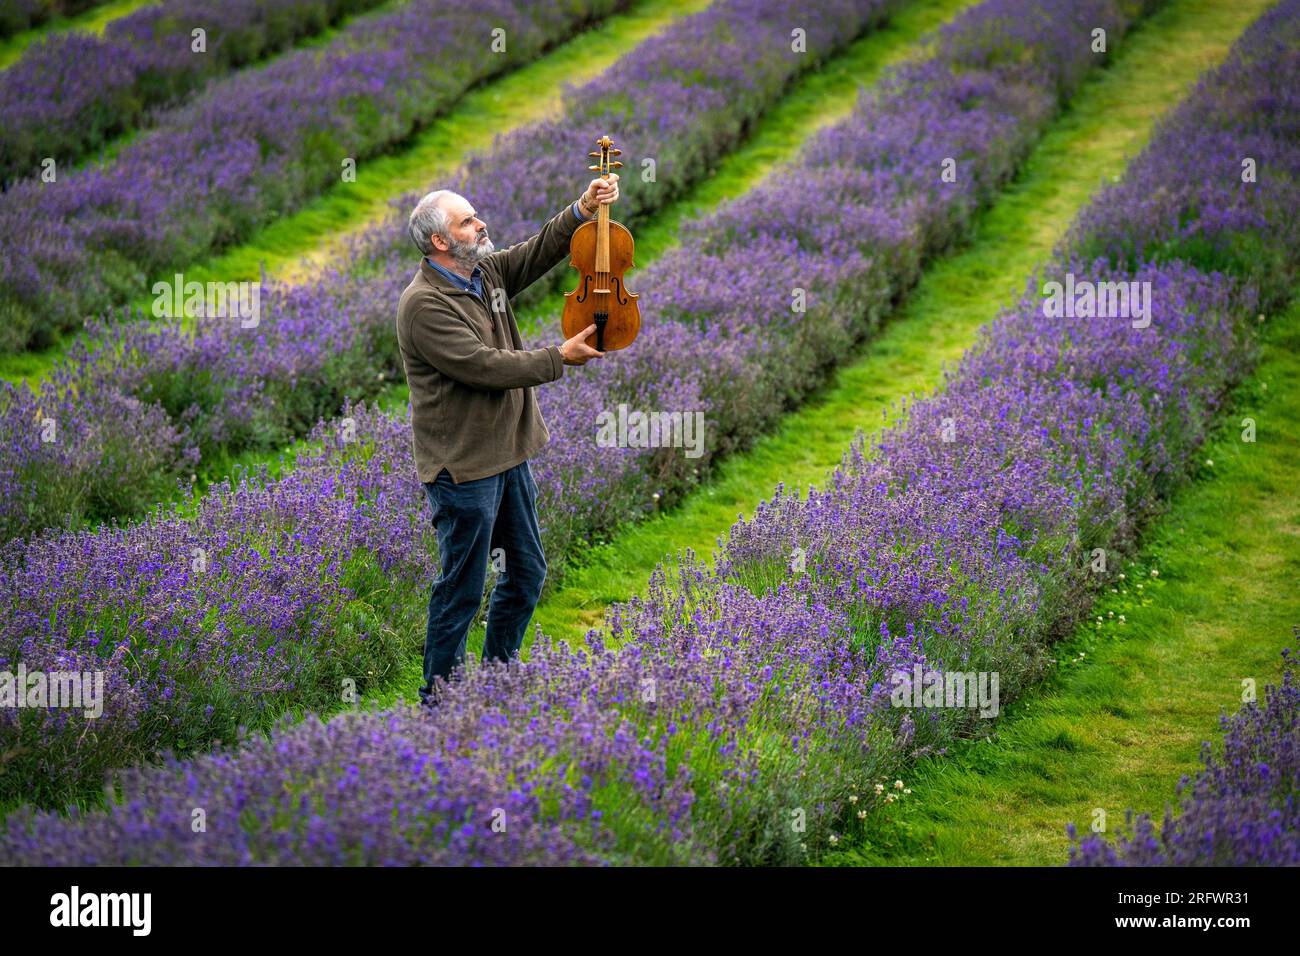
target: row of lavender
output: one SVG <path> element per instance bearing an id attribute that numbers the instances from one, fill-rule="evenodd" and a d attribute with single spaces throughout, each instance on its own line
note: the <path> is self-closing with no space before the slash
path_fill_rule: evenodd
<path id="1" fill-rule="evenodd" d="M 39 26 L 58 16 L 70 16 L 91 8 L 103 2 L 103 0 L 0 0 L 0 38 Z"/>
<path id="2" fill-rule="evenodd" d="M 244 70 L 210 85 L 203 93 L 169 113 L 106 164 L 56 172 L 54 181 L 22 180 L 0 196 L 0 346 L 12 348 L 47 342 L 55 332 L 81 326 L 84 316 L 140 299 L 164 270 L 200 259 L 291 210 L 343 177 L 349 160 L 357 164 L 400 141 L 446 109 L 472 84 L 536 57 L 539 52 L 626 5 L 629 0 L 582 0 L 558 5 L 489 0 L 468 7 L 450 0 L 411 0 L 392 11 L 351 22 L 323 49 L 293 51 L 262 67 Z M 94 269 L 86 269 L 86 255 L 93 255 Z"/>
<path id="3" fill-rule="evenodd" d="M 596 412 L 627 400 L 635 407 L 700 409 L 705 380 L 718 368 L 735 369 L 734 382 L 761 376 L 764 361 L 778 364 L 741 318 L 705 329 L 669 321 L 646 333 L 659 346 L 608 357 L 600 376 L 565 376 L 566 415 L 550 407 L 554 442 L 536 462 L 545 545 L 554 566 L 586 535 L 625 519 L 630 508 L 652 505 L 655 478 L 684 474 L 691 464 L 676 448 L 601 447 L 594 439 Z M 77 621 L 80 607 L 117 609 L 125 621 L 162 619 L 179 674 L 191 673 L 184 663 L 210 640 L 202 615 L 212 603 L 234 612 L 247 603 L 251 615 L 276 592 L 243 574 L 229 591 L 192 596 L 194 585 L 175 564 L 129 542 L 148 539 L 150 524 L 126 531 L 107 562 L 90 534 L 45 535 L 28 545 L 11 544 L 4 561 L 6 605 L 27 612 L 3 637 L 6 659 L 52 660 L 62 653 L 84 654 L 87 644 L 80 632 L 69 638 L 63 619 Z M 947 134 L 963 156 L 991 150 L 989 162 L 1001 168 L 1002 150 L 1023 149 L 1026 139 L 1004 115 L 1007 96 L 1023 105 L 1032 89 L 1039 91 L 1037 123 L 1045 123 L 1062 77 L 1078 76 L 1077 63 L 1089 61 L 1088 25 L 1101 17 L 1117 34 L 1128 21 L 1111 4 L 1099 2 L 1081 16 L 1028 18 L 1026 0 L 991 0 L 946 28 L 936 46 L 936 59 L 949 64 L 947 71 L 923 64 L 907 68 L 916 85 L 899 81 L 890 88 L 929 116 L 944 115 L 970 139 Z M 383 474 L 402 476 L 403 485 L 384 486 L 381 496 L 345 473 L 335 476 L 326 465 L 301 480 L 316 483 L 325 508 L 338 498 L 399 514 L 389 538 L 397 553 L 410 555 L 405 574 L 386 570 L 375 578 L 394 577 L 398 590 L 425 573 L 428 551 L 420 532 L 424 507 L 419 487 L 410 476 L 405 421 L 354 409 L 340 422 L 321 426 L 318 436 L 347 451 L 342 435 L 365 440 Z M 264 553 L 292 549 L 301 523 L 291 510 L 265 504 L 275 493 L 252 484 L 240 487 L 241 521 Z M 80 779 L 68 773 L 80 760 L 73 732 L 55 733 L 35 714 L 19 727 L 51 780 L 95 786 L 94 765 Z M 909 114 L 898 102 L 868 96 L 847 123 L 868 129 L 891 128 L 887 118 Z M 299 591 L 301 615 L 328 633 L 340 612 L 306 588 Z M 906 151 L 918 128 L 899 119 L 900 141 L 878 143 L 880 157 Z M 902 214 L 921 216 L 929 182 L 918 175 L 917 193 L 901 195 Z M 1008 51 L 1004 31 L 1010 24 L 1037 24 L 1018 38 L 1019 49 Z M 954 229 L 962 226 L 974 200 L 949 203 Z M 959 93 L 974 80 L 986 94 L 982 110 Z M 797 361 L 797 335 L 773 344 Z M 151 752 L 137 740 L 118 748 L 107 764 L 129 749 Z M 222 658 L 221 666 L 246 667 L 250 656 L 242 650 L 234 663 Z M 211 567 L 234 560 L 206 549 Z M 925 107 L 930 95 L 948 104 L 943 112 Z M 874 155 L 846 154 L 842 159 L 873 162 Z M 154 747 L 169 745 L 172 736 L 154 736 Z M 982 127 L 972 115 L 983 112 L 991 118 Z M 744 420 L 733 418 L 718 427 L 737 428 Z M 312 509 L 304 507 L 303 523 L 315 520 Z M 118 631 L 117 645 L 129 640 L 129 631 Z M 927 151 L 939 150 L 939 142 L 926 140 Z M 114 751 L 102 732 L 100 747 Z M 100 643 L 105 658 L 115 645 Z M 944 136 L 942 123 L 928 135 Z M 756 400 L 760 415 L 773 414 Z M 746 360 L 743 345 L 755 350 Z M 337 694 L 337 685 L 319 691 Z M 850 225 L 863 217 L 845 216 Z M 667 488 L 681 490 L 681 479 Z"/>
<path id="4" fill-rule="evenodd" d="M 359 410 L 350 430 L 319 431 L 320 450 L 301 453 L 285 476 L 272 482 L 262 473 L 212 487 L 189 516 L 171 512 L 125 528 L 44 537 L 27 549 L 12 543 L 1 551 L 0 671 L 103 673 L 102 704 L 87 738 L 81 713 L 40 708 L 0 708 L 0 803 L 17 798 L 55 806 L 98 786 L 106 769 L 132 764 L 164 747 L 182 752 L 237 738 L 239 727 L 267 727 L 289 707 L 337 708 L 347 679 L 361 691 L 382 680 L 411 653 L 420 627 L 418 590 L 433 577 L 437 544 L 430 523 L 419 511 L 419 485 L 392 463 L 409 454 L 409 432 L 390 419 Z"/>
<path id="5" fill-rule="evenodd" d="M 1168 183 L 1176 216 L 1150 233 L 1120 190 L 1107 191 L 1092 206 L 1107 227 L 1074 232 L 1070 249 L 1107 249 L 1110 260 L 1063 257 L 1045 275 L 1152 282 L 1151 325 L 1137 329 L 1129 319 L 1047 318 L 1036 287 L 994 323 L 937 395 L 914 404 L 907 422 L 890 430 L 872 459 L 853 453 L 828 491 L 802 499 L 782 493 L 752 522 L 736 526 L 718 576 L 688 566 L 672 587 L 658 574 L 648 600 L 621 608 L 608 636 L 624 646 L 615 654 L 593 633 L 585 650 L 536 643 L 528 663 L 474 669 L 431 715 L 403 708 L 289 725 L 232 753 L 122 776 L 123 799 L 109 811 L 63 816 L 23 811 L 10 819 L 0 847 L 14 863 L 262 863 L 779 862 L 823 848 L 896 791 L 887 781 L 906 759 L 942 743 L 963 721 L 952 713 L 890 707 L 890 676 L 915 665 L 1031 675 L 1045 641 L 1082 612 L 1089 547 L 1117 547 L 1178 477 L 1229 386 L 1250 361 L 1249 320 L 1260 301 L 1281 301 L 1289 286 L 1267 275 L 1258 289 L 1243 276 L 1198 271 L 1181 260 L 1183 253 L 1231 261 L 1244 244 L 1285 251 L 1288 270 L 1300 259 L 1292 211 L 1300 194 L 1295 98 L 1300 85 L 1300 0 L 1284 0 L 1241 38 L 1228 63 L 1203 83 L 1142 156 L 1142 170 L 1186 169 L 1193 178 Z M 1243 143 L 1265 173 L 1251 189 L 1239 189 Z M 1128 272 L 1115 266 L 1134 249 L 1166 259 Z M 787 569 L 792 542 L 808 554 L 804 574 Z"/>
<path id="6" fill-rule="evenodd" d="M 0 476 L 0 537 L 6 538 L 58 524 L 137 515 L 196 469 L 193 462 L 246 448 L 275 448 L 306 432 L 323 415 L 334 415 L 345 397 L 367 398 L 400 372 L 394 336 L 392 306 L 409 277 L 413 253 L 387 247 L 380 270 L 339 269 L 304 287 L 274 286 L 261 300 L 261 321 L 247 330 L 226 319 L 200 320 L 194 334 L 176 323 L 121 322 L 76 347 L 39 390 L 0 385 L 0 435 L 14 452 Z M 883 17 L 895 0 L 842 0 L 810 10 L 792 0 L 724 0 L 640 45 L 594 81 L 571 94 L 562 130 L 549 123 L 508 139 L 478 164 L 495 168 L 529 169 L 557 155 L 552 141 L 585 142 L 591 131 L 615 124 L 609 90 L 617 77 L 618 99 L 633 104 L 632 116 L 618 123 L 625 148 L 658 157 L 657 186 L 629 176 L 625 202 L 639 213 L 651 212 L 707 172 L 716 153 L 735 147 L 744 129 L 777 100 L 786 83 Z M 486 177 L 503 217 L 537 227 L 581 187 L 579 154 L 567 174 Z M 802 23 L 807 54 L 791 54 L 791 23 Z M 383 242 L 371 236 L 363 258 L 373 265 Z M 41 431 L 46 421 L 56 423 L 55 441 Z"/>
<path id="7" fill-rule="evenodd" d="M 0 115 L 5 116 L 5 135 L 0 141 L 0 183 L 39 175 L 41 159 L 52 156 L 60 164 L 70 164 L 118 135 L 147 121 L 150 109 L 173 102 L 202 87 L 213 78 L 263 58 L 301 38 L 315 35 L 340 19 L 377 5 L 381 0 L 240 0 L 215 5 L 197 0 L 166 0 L 109 22 L 102 36 L 80 31 L 59 32 L 28 48 L 21 59 L 0 74 Z"/>

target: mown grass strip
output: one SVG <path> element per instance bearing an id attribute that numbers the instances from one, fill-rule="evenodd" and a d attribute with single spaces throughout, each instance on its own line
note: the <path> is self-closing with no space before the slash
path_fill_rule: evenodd
<path id="1" fill-rule="evenodd" d="M 189 282 L 258 280 L 264 265 L 270 278 L 303 282 L 330 259 L 346 255 L 349 240 L 386 217 L 391 199 L 449 177 L 471 153 L 486 150 L 497 135 L 559 113 L 561 83 L 588 81 L 649 37 L 663 31 L 678 19 L 707 8 L 713 0 L 647 0 L 624 12 L 556 47 L 528 65 L 472 88 L 452 109 L 403 144 L 358 164 L 356 182 L 339 182 L 293 214 L 279 218 L 241 244 L 215 256 L 171 271 L 183 273 Z M 0 356 L 0 377 L 13 382 L 25 381 L 34 386 L 47 375 L 77 336 L 69 336 L 52 348 Z M 154 296 L 142 295 L 132 307 L 149 310 Z M 502 175 L 527 176 L 527 170 L 505 170 Z"/>
<path id="2" fill-rule="evenodd" d="M 109 23 L 126 16 L 138 9 L 159 2 L 159 0 L 114 0 L 91 8 L 71 17 L 56 17 L 28 30 L 16 33 L 0 41 L 0 70 L 8 66 L 22 56 L 28 47 L 46 37 L 59 32 L 76 29 L 101 35 Z"/>
<path id="3" fill-rule="evenodd" d="M 1122 826 L 1127 809 L 1150 812 L 1159 822 L 1181 776 L 1196 773 L 1202 740 L 1221 740 L 1218 716 L 1241 707 L 1244 679 L 1253 679 L 1261 697 L 1266 684 L 1280 679 L 1280 649 L 1294 643 L 1292 628 L 1300 622 L 1300 500 L 1294 477 L 1300 469 L 1300 298 L 1267 329 L 1263 362 L 1222 413 L 1218 435 L 1205 447 L 1198 479 L 1175 496 L 1166 515 L 1153 527 L 1127 581 L 1128 593 L 1107 594 L 1096 610 L 1105 623 L 1086 625 L 1058 651 L 1059 673 L 1008 710 L 988 741 L 967 743 L 944 758 L 922 763 L 908 785 L 914 794 L 869 829 L 867 841 L 832 856 L 828 863 L 846 865 L 1062 865 L 1068 856 L 1067 822 L 1087 833 L 1099 808 L 1111 833 Z M 1244 418 L 1256 421 L 1256 442 L 1242 441 Z"/>
<path id="4" fill-rule="evenodd" d="M 601 624 L 609 604 L 645 594 L 649 575 L 659 563 L 686 549 L 707 557 L 739 516 L 748 515 L 779 483 L 806 488 L 826 481 L 859 428 L 872 431 L 886 423 L 891 406 L 903 395 L 930 390 L 941 381 L 943 368 L 971 346 L 980 327 L 1023 291 L 1028 277 L 1049 254 L 1077 212 L 1103 182 L 1119 177 L 1130 158 L 1146 145 L 1155 121 L 1204 72 L 1222 61 L 1235 39 L 1272 0 L 1175 0 L 1131 31 L 1109 66 L 1089 76 L 1032 153 L 1021 173 L 996 204 L 977 217 L 972 243 L 962 251 L 932 264 L 896 316 L 796 412 L 747 452 L 718 463 L 713 478 L 676 509 L 628 527 L 566 567 L 564 582 L 539 605 L 532 622 L 551 636 L 573 641 Z M 394 686 L 375 697 L 382 702 L 414 697 L 420 682 L 420 661 L 414 660 Z M 468 636 L 472 654 L 482 647 L 482 624 Z"/>

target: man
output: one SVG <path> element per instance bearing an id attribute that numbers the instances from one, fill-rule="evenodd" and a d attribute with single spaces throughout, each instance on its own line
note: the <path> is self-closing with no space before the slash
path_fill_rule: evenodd
<path id="1" fill-rule="evenodd" d="M 399 301 L 397 323 L 398 341 L 411 396 L 414 453 L 418 476 L 431 503 L 442 568 L 430 591 L 421 702 L 437 704 L 436 679 L 447 680 L 464 661 L 468 627 L 480 607 L 488 562 L 499 548 L 498 578 L 489 602 L 483 659 L 507 660 L 518 653 L 542 588 L 546 570 L 536 511 L 536 488 L 528 462 L 550 439 L 532 388 L 561 378 L 565 365 L 582 365 L 601 354 L 584 343 L 594 324 L 560 345 L 525 351 L 509 300 L 569 255 L 570 239 L 579 224 L 619 197 L 618 176 L 593 180 L 580 198 L 546 223 L 535 237 L 495 252 L 485 224 L 465 198 L 445 189 L 423 196 L 409 218 L 408 232 L 424 259 Z"/>

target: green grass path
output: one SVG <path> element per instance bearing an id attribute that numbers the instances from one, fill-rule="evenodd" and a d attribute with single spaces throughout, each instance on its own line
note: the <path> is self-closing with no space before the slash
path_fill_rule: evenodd
<path id="1" fill-rule="evenodd" d="M 28 30 L 16 33 L 0 41 L 0 69 L 8 66 L 18 59 L 31 45 L 46 37 L 62 31 L 77 29 L 101 35 L 109 22 L 126 16 L 138 9 L 153 4 L 159 0 L 114 0 L 91 8 L 71 17 L 56 17 Z"/>
<path id="2" fill-rule="evenodd" d="M 964 744 L 944 758 L 923 762 L 908 783 L 914 794 L 867 833 L 867 840 L 829 860 L 838 864 L 939 865 L 1062 865 L 1068 857 L 1067 822 L 1087 833 L 1095 809 L 1105 810 L 1108 832 L 1122 828 L 1127 809 L 1150 812 L 1159 822 L 1181 776 L 1197 772 L 1202 740 L 1220 741 L 1219 713 L 1240 709 L 1244 678 L 1254 679 L 1260 700 L 1266 684 L 1279 681 L 1281 648 L 1294 644 L 1292 629 L 1300 620 L 1300 497 L 1294 476 L 1300 472 L 1300 298 L 1268 331 L 1263 363 L 1219 418 L 1220 432 L 1204 449 L 1198 480 L 1183 488 L 1148 535 L 1125 593 L 1105 595 L 1096 612 L 1106 619 L 1101 628 L 1089 623 L 1057 652 L 1062 669 L 1027 697 L 1006 710 L 991 740 Z M 1242 441 L 1242 419 L 1256 420 L 1256 443 Z M 1147 568 L 1158 568 L 1160 577 L 1152 581 Z"/>
<path id="3" fill-rule="evenodd" d="M 1240 32 L 1272 3 L 1268 0 L 1175 0 L 1127 35 L 1111 66 L 1090 76 L 1032 154 L 1020 176 L 997 203 L 979 217 L 971 246 L 931 265 L 897 316 L 822 388 L 749 451 L 720 462 L 713 478 L 675 509 L 624 529 L 613 541 L 589 549 L 582 566 L 567 567 L 563 584 L 541 602 L 532 621 L 549 635 L 572 641 L 603 623 L 606 606 L 645 593 L 649 575 L 660 562 L 686 548 L 707 557 L 739 516 L 748 515 L 783 481 L 788 488 L 823 484 L 859 429 L 878 429 L 892 405 L 903 395 L 930 390 L 941 381 L 942 369 L 970 347 L 979 328 L 1020 293 L 1032 271 L 1046 258 L 1079 209 L 1103 182 L 1121 175 L 1128 161 L 1147 143 L 1154 121 L 1182 96 L 1200 74 L 1220 63 Z M 414 659 L 396 684 L 374 696 L 383 703 L 401 695 L 412 698 L 421 678 Z M 475 653 L 482 643 L 482 625 L 472 631 L 468 642 Z"/>

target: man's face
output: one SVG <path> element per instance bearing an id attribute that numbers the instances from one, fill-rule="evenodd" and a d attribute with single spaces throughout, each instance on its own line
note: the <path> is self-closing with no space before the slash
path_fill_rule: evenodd
<path id="1" fill-rule="evenodd" d="M 473 208 L 464 198 L 450 197 L 443 201 L 442 208 L 449 218 L 448 230 L 451 240 L 435 234 L 432 238 L 435 249 L 445 252 L 465 271 L 470 271 L 477 262 L 494 251 L 494 245 L 488 236 L 486 224 L 478 218 Z"/>

